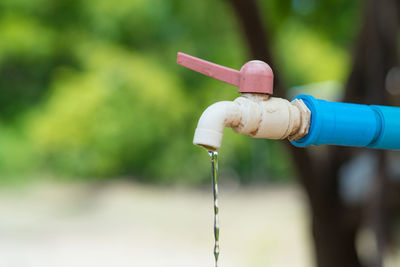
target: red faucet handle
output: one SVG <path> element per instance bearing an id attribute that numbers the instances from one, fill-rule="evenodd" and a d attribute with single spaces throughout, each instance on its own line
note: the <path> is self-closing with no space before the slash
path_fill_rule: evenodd
<path id="1" fill-rule="evenodd" d="M 239 71 L 213 63 L 202 59 L 178 52 L 177 59 L 177 63 L 183 66 L 208 76 L 238 87 L 240 93 L 258 93 L 273 94 L 273 73 L 271 68 L 265 62 L 256 60 L 247 62 Z"/>
<path id="2" fill-rule="evenodd" d="M 238 87 L 239 85 L 240 74 L 239 71 L 226 67 L 217 64 L 195 57 L 188 55 L 184 53 L 178 52 L 177 59 L 177 63 L 185 67 L 213 78 L 217 79 L 224 82 Z"/>

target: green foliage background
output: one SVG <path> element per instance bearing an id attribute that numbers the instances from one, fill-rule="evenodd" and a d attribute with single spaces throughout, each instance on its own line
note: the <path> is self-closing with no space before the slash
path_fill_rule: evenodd
<path id="1" fill-rule="evenodd" d="M 203 0 L 22 0 L 1 0 L 0 5 L 0 173 L 3 181 L 50 172 L 59 177 L 73 177 L 91 179 L 106 179 L 112 177 L 130 177 L 137 180 L 167 183 L 199 183 L 208 178 L 208 160 L 205 151 L 190 144 L 199 115 L 207 106 L 217 101 L 234 99 L 237 95 L 235 88 L 180 67 L 176 63 L 176 52 L 181 51 L 238 69 L 248 58 L 247 47 L 234 14 L 227 1 Z M 280 72 L 285 74 L 288 87 L 329 80 L 344 82 L 348 70 L 349 52 L 352 37 L 358 26 L 359 3 L 345 0 L 333 1 L 299 0 L 287 1 L 264 1 L 259 2 Z M 260 179 L 285 179 L 292 176 L 291 164 L 281 142 L 256 140 L 234 134 L 231 130 L 226 130 L 221 153 L 221 167 L 234 173 L 244 183 Z"/>

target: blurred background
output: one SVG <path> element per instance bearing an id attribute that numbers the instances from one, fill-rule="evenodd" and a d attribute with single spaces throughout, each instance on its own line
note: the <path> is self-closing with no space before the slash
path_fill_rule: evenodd
<path id="1" fill-rule="evenodd" d="M 1 0 L 0 5 L 0 266 L 213 266 L 212 201 L 210 167 L 207 152 L 191 144 L 198 117 L 208 105 L 221 100 L 232 100 L 238 96 L 237 89 L 176 65 L 176 53 L 180 51 L 236 69 L 252 58 L 263 60 L 272 66 L 275 74 L 275 95 L 290 99 L 301 92 L 329 100 L 369 104 L 400 105 L 400 69 L 398 64 L 400 3 L 396 0 L 168 0 Z M 280 266 L 361 267 L 400 266 L 400 154 L 395 152 L 333 147 L 294 148 L 286 141 L 258 140 L 236 134 L 228 128 L 225 133 L 220 155 L 221 266 Z"/>

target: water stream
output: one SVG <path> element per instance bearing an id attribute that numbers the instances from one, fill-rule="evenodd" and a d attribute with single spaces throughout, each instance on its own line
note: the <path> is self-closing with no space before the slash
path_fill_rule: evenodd
<path id="1" fill-rule="evenodd" d="M 218 267 L 219 247 L 219 216 L 218 195 L 218 152 L 214 151 L 209 151 L 209 154 L 211 163 L 212 181 L 213 188 L 214 208 L 214 234 L 215 242 L 214 247 L 215 267 Z"/>

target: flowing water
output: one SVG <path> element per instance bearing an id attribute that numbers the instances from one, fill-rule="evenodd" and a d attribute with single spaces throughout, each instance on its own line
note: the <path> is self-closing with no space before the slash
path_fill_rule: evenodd
<path id="1" fill-rule="evenodd" d="M 214 247 L 215 267 L 218 267 L 219 247 L 219 217 L 218 196 L 218 152 L 214 151 L 209 151 L 209 154 L 211 163 L 212 181 L 213 188 L 214 208 L 214 234 L 215 242 Z"/>

